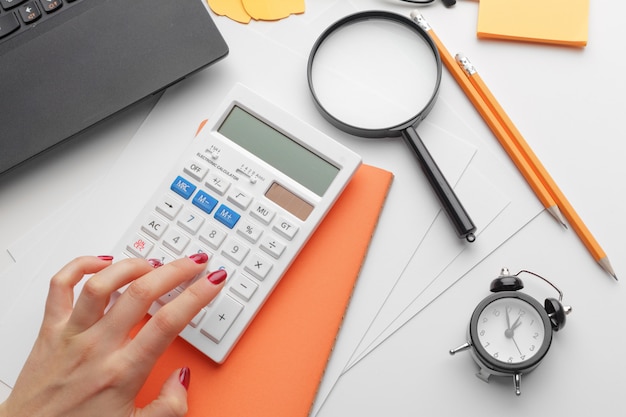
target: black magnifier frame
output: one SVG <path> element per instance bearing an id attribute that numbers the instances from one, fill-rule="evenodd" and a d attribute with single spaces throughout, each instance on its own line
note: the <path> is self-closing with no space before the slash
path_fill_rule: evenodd
<path id="1" fill-rule="evenodd" d="M 476 227 L 419 136 L 416 129 L 419 124 L 428 114 L 435 104 L 439 89 L 442 73 L 442 61 L 434 41 L 423 29 L 410 19 L 398 14 L 385 11 L 375 10 L 360 12 L 347 16 L 330 25 L 318 38 L 312 48 L 307 62 L 307 76 L 309 88 L 316 106 L 325 119 L 341 130 L 355 136 L 370 138 L 402 137 L 412 149 L 437 196 L 454 227 L 457 236 L 470 242 L 475 241 L 475 235 Z M 356 126 L 345 122 L 336 117 L 323 106 L 316 92 L 313 79 L 313 66 L 317 52 L 329 36 L 345 26 L 368 20 L 384 20 L 402 25 L 418 34 L 429 46 L 435 58 L 437 70 L 436 81 L 430 98 L 425 106 L 416 114 L 405 121 L 390 127 L 378 128 L 368 128 Z"/>

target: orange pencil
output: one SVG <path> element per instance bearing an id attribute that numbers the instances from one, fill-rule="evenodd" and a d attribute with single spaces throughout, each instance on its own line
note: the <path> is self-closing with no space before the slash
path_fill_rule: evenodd
<path id="1" fill-rule="evenodd" d="M 472 76 L 467 75 L 457 63 L 434 32 L 429 24 L 419 12 L 413 10 L 410 15 L 415 22 L 430 35 L 438 49 L 442 61 L 467 96 L 479 112 L 515 163 L 549 212 L 562 222 L 560 209 L 587 249 L 604 270 L 617 280 L 616 275 L 609 261 L 607 256 L 581 219 L 553 180 L 490 92 L 475 71 Z M 532 183 L 529 178 L 538 178 L 543 187 Z M 523 174 L 530 166 L 534 174 Z M 520 155 L 524 157 L 525 162 L 516 162 Z M 477 85 L 481 85 L 485 89 L 481 92 Z"/>
<path id="2" fill-rule="evenodd" d="M 491 111 L 489 106 L 476 90 L 474 86 L 469 82 L 468 78 L 457 64 L 455 60 L 445 47 L 421 14 L 414 11 L 411 14 L 411 18 L 415 21 L 430 35 L 438 49 L 441 59 L 445 65 L 502 145 L 506 151 L 548 212 L 556 218 L 561 224 L 565 226 L 565 221 L 555 201 L 543 184 L 521 152 L 519 151 L 498 119 Z"/>
<path id="3" fill-rule="evenodd" d="M 612 276 L 617 279 L 616 275 L 606 254 L 550 175 L 544 167 L 509 117 L 490 91 L 474 67 L 468 59 L 457 55 L 457 60 L 463 67 L 466 77 L 487 105 L 519 149 L 551 195 L 572 227 L 596 261 Z"/>

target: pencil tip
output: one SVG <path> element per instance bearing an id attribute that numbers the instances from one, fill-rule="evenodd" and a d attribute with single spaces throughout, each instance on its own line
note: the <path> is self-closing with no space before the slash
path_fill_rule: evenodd
<path id="1" fill-rule="evenodd" d="M 566 221 L 558 207 L 558 206 L 554 205 L 552 206 L 547 208 L 547 210 L 564 228 L 568 229 L 568 227 Z"/>
<path id="2" fill-rule="evenodd" d="M 604 257 L 598 261 L 602 268 L 607 272 L 617 281 L 619 281 L 608 259 L 608 257 Z"/>

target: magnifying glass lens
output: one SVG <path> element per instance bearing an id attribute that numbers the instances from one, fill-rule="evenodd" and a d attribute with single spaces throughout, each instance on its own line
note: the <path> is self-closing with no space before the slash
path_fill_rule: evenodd
<path id="1" fill-rule="evenodd" d="M 441 61 L 435 45 L 427 33 L 412 21 L 396 14 L 382 11 L 369 11 L 347 16 L 328 28 L 313 46 L 307 67 L 309 84 L 316 104 L 326 119 L 339 128 L 351 134 L 371 138 L 401 136 L 414 152 L 422 168 L 455 228 L 458 236 L 473 242 L 476 228 L 418 134 L 416 128 L 433 107 L 441 79 Z"/>
<path id="2" fill-rule="evenodd" d="M 400 125 L 414 118 L 426 107 L 435 94 L 438 86 L 438 63 L 431 47 L 422 36 L 410 28 L 384 19 L 372 18 L 351 23 L 338 28 L 327 37 L 316 51 L 310 74 L 318 102 L 331 115 L 346 124 L 363 129 L 385 129 Z"/>

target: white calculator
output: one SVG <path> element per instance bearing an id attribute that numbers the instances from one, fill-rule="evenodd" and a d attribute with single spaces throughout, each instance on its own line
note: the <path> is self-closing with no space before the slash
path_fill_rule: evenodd
<path id="1" fill-rule="evenodd" d="M 117 259 L 128 257 L 155 258 L 164 263 L 199 252 L 206 252 L 210 258 L 206 271 L 195 279 L 217 269 L 225 269 L 228 274 L 226 285 L 217 298 L 200 312 L 179 335 L 218 364 L 223 362 L 298 254 L 350 180 L 361 163 L 360 156 L 322 133 L 285 112 L 241 85 L 236 85 L 198 136 L 183 154 L 113 251 Z M 151 315 L 185 289 L 184 285 L 159 298 L 150 309 Z"/>

